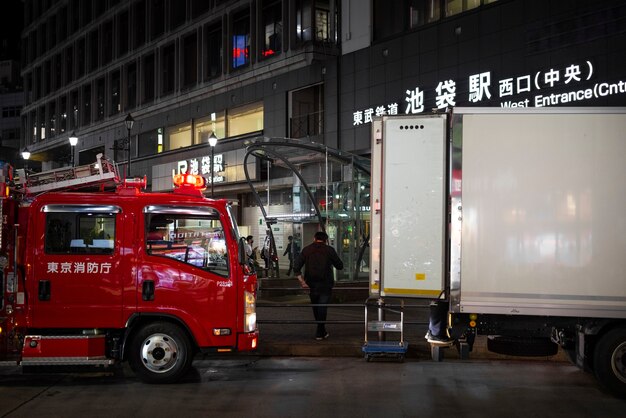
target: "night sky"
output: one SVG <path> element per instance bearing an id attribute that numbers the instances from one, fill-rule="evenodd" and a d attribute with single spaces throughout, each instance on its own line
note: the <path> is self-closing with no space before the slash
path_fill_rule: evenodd
<path id="1" fill-rule="evenodd" d="M 0 60 L 11 59 L 20 60 L 20 46 L 21 32 L 23 28 L 24 15 L 23 14 L 23 2 L 20 0 L 1 0 L 0 17 Z"/>

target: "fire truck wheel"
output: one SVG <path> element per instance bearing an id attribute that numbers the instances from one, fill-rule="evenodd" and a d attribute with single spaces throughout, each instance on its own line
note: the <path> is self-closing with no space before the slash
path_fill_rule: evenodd
<path id="1" fill-rule="evenodd" d="M 130 346 L 129 363 L 131 367 L 141 380 L 147 383 L 172 383 L 181 378 L 188 371 L 193 358 L 191 342 L 186 334 L 179 326 L 165 322 L 158 322 L 145 325 L 139 329 L 132 339 Z"/>
<path id="2" fill-rule="evenodd" d="M 616 328 L 611 330 L 601 337 L 594 350 L 593 358 L 594 370 L 595 375 L 600 384 L 615 396 L 622 398 L 626 398 L 626 328 Z"/>

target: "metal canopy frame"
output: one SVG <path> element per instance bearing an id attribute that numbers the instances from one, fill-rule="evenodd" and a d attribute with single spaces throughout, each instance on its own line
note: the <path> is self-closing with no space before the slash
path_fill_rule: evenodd
<path id="1" fill-rule="evenodd" d="M 267 212 L 248 172 L 248 157 L 252 155 L 261 161 L 269 161 L 273 165 L 290 169 L 293 174 L 297 176 L 315 210 L 315 217 L 317 217 L 319 226 L 322 231 L 326 230 L 325 224 L 327 220 L 323 216 L 311 190 L 299 171 L 297 166 L 310 165 L 323 162 L 327 166 L 329 160 L 346 165 L 350 165 L 370 177 L 370 159 L 329 147 L 322 144 L 289 138 L 261 137 L 256 137 L 245 142 L 246 152 L 243 163 L 245 178 L 260 209 L 266 224 L 266 229 L 270 231 L 271 249 L 272 253 L 276 255 L 276 248 L 271 225 L 278 221 L 274 218 L 268 217 Z"/>

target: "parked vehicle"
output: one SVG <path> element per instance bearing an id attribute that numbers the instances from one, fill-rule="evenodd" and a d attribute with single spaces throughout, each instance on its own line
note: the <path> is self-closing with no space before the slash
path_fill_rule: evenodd
<path id="1" fill-rule="evenodd" d="M 200 177 L 187 175 L 175 176 L 176 186 L 171 194 L 142 192 L 146 180 L 133 179 L 120 182 L 115 165 L 99 154 L 97 164 L 59 169 L 49 172 L 13 177 L 10 167 L 4 167 L 0 201 L 2 225 L 0 240 L 0 271 L 2 294 L 0 301 L 0 364 L 31 366 L 83 365 L 104 366 L 127 360 L 142 380 L 153 383 L 175 382 L 187 372 L 197 351 L 216 353 L 254 350 L 258 340 L 256 321 L 256 275 L 247 268 L 244 248 L 231 207 L 225 200 L 207 199 L 201 194 L 206 182 Z"/>
<path id="2" fill-rule="evenodd" d="M 531 108 L 527 109 L 459 108 L 445 114 L 386 116 L 372 123 L 372 195 L 371 294 L 383 297 L 412 297 L 444 300 L 449 335 L 465 357 L 470 352 L 476 335 L 488 335 L 488 349 L 501 353 L 516 355 L 555 355 L 559 345 L 577 365 L 593 372 L 602 386 L 619 396 L 626 397 L 626 226 L 624 189 L 626 145 L 626 108 Z M 436 346 L 432 356 L 440 356 Z"/>

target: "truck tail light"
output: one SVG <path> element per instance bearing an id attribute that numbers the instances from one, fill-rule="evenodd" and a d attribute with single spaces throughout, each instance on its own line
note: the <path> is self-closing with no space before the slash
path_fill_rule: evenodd
<path id="1" fill-rule="evenodd" d="M 244 291 L 244 332 L 252 332 L 256 330 L 256 300 L 255 296 L 252 292 Z"/>

